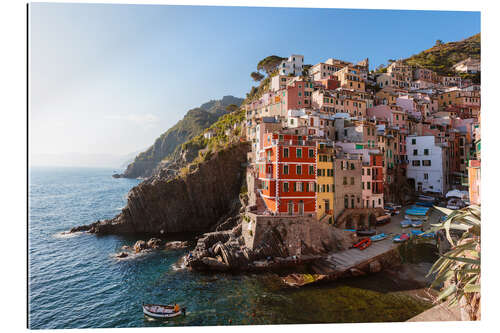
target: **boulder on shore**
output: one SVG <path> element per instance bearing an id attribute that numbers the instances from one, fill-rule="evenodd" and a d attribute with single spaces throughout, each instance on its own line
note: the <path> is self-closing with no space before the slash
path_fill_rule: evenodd
<path id="1" fill-rule="evenodd" d="M 142 240 L 138 240 L 134 245 L 133 247 L 135 252 L 137 253 L 142 251 L 146 249 L 147 249 L 147 245 L 145 241 Z"/>
<path id="2" fill-rule="evenodd" d="M 118 254 L 115 256 L 118 258 L 123 258 L 128 257 L 128 253 L 124 252 L 122 252 Z"/>
<path id="3" fill-rule="evenodd" d="M 146 243 L 147 248 L 153 249 L 157 249 L 161 246 L 162 240 L 157 238 L 152 238 Z"/>
<path id="4" fill-rule="evenodd" d="M 170 242 L 167 242 L 165 245 L 165 249 L 178 249 L 187 247 L 190 244 L 186 241 L 174 241 Z"/>

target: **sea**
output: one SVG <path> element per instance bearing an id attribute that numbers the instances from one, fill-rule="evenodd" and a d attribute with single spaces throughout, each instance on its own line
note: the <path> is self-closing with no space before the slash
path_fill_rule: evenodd
<path id="1" fill-rule="evenodd" d="M 180 260 L 190 249 L 164 250 L 118 259 L 116 255 L 124 245 L 132 245 L 143 236 L 98 236 L 85 233 L 65 234 L 73 227 L 113 217 L 126 205 L 128 191 L 141 181 L 132 179 L 112 178 L 113 169 L 101 168 L 73 168 L 31 167 L 29 174 L 28 272 L 28 323 L 30 329 L 95 328 L 218 325 L 337 323 L 380 322 L 405 321 L 432 306 L 428 300 L 417 295 L 408 284 L 397 280 L 394 276 L 383 273 L 336 282 L 323 283 L 297 288 L 285 287 L 276 274 L 230 274 L 193 272 L 181 266 Z M 188 309 L 186 315 L 164 321 L 144 317 L 141 306 L 142 302 L 166 304 L 177 303 Z M 174 236 L 172 240 L 193 240 L 195 235 Z"/>

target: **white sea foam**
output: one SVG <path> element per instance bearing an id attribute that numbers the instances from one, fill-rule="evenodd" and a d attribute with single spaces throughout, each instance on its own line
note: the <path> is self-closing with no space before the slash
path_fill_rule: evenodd
<path id="1" fill-rule="evenodd" d="M 80 236 L 86 232 L 84 232 L 82 231 L 70 233 L 69 231 L 62 231 L 64 232 L 59 232 L 53 235 L 54 238 L 72 238 L 78 236 Z"/>

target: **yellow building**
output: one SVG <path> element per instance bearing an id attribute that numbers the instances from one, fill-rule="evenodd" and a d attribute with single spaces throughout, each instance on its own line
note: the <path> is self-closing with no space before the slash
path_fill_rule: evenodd
<path id="1" fill-rule="evenodd" d="M 334 162 L 335 152 L 332 144 L 328 145 L 324 143 L 318 143 L 317 164 L 317 169 L 316 190 L 317 194 L 316 215 L 319 221 L 323 221 L 328 223 L 333 224 L 334 220 L 333 218 L 334 214 Z"/>

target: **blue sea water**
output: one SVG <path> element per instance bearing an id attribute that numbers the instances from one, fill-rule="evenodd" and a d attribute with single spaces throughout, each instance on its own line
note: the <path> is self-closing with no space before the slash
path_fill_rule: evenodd
<path id="1" fill-rule="evenodd" d="M 88 168 L 31 168 L 29 179 L 29 238 L 28 303 L 29 327 L 34 329 L 203 325 L 313 323 L 392 321 L 404 321 L 430 306 L 394 288 L 394 282 L 382 275 L 357 279 L 351 282 L 323 284 L 296 289 L 287 288 L 280 284 L 275 275 L 232 274 L 209 274 L 194 272 L 178 267 L 177 262 L 189 249 L 160 251 L 123 259 L 114 258 L 123 245 L 133 245 L 138 237 L 100 236 L 82 233 L 68 235 L 62 234 L 73 227 L 112 217 L 118 213 L 125 204 L 128 191 L 140 181 L 111 178 L 113 170 Z M 142 301 L 158 303 L 178 303 L 188 308 L 187 315 L 166 321 L 149 320 L 144 316 L 140 305 Z"/>

